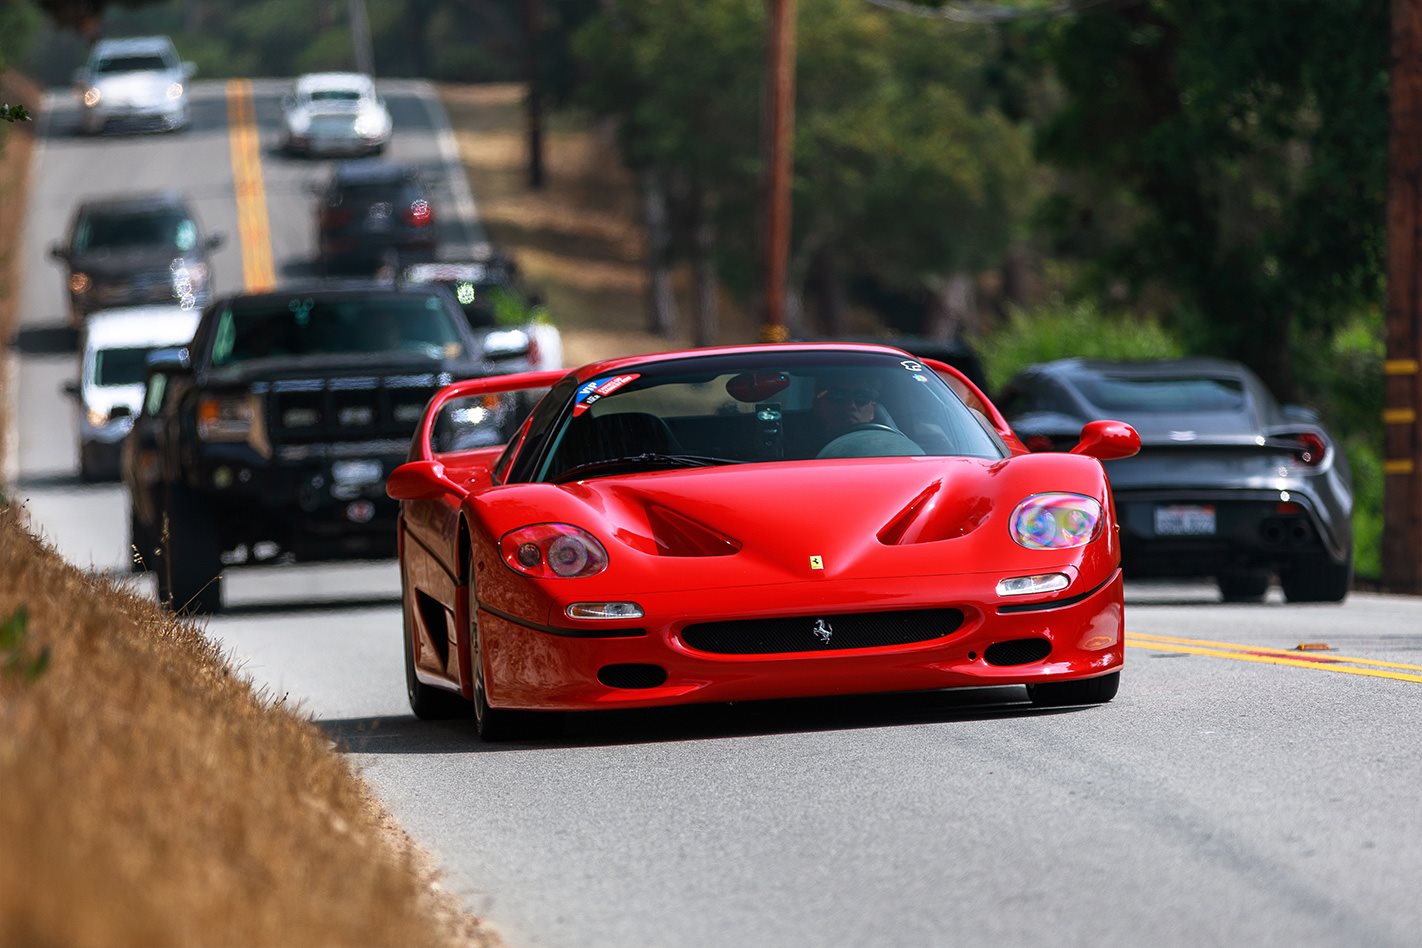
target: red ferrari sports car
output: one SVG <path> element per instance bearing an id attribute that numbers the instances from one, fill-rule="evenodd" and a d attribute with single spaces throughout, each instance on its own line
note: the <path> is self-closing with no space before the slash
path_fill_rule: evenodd
<path id="1" fill-rule="evenodd" d="M 1101 703 L 1115 696 L 1124 652 L 1120 553 L 1111 490 L 1100 460 L 1129 456 L 1140 448 L 1135 430 L 1120 422 L 1092 421 L 1071 454 L 1028 454 L 982 392 L 954 369 L 886 346 L 860 344 L 776 344 L 663 353 L 603 361 L 569 372 L 537 372 L 462 381 L 440 390 L 428 404 L 408 462 L 391 473 L 386 491 L 401 503 L 398 541 L 403 590 L 405 670 L 410 703 L 420 718 L 473 712 L 479 736 L 489 741 L 514 736 L 529 722 L 528 711 L 576 710 L 1021 684 L 1038 705 Z M 509 443 L 490 446 L 489 430 L 509 430 L 509 413 L 547 389 Z"/>

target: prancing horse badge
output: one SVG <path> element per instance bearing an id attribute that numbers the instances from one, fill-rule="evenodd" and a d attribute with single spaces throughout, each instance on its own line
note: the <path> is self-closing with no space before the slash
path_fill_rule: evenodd
<path id="1" fill-rule="evenodd" d="M 817 555 L 813 555 L 809 557 L 810 568 L 813 570 L 823 570 L 823 564 L 822 557 Z"/>

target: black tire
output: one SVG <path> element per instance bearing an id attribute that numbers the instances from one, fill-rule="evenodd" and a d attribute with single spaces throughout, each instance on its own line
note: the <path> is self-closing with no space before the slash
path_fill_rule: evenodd
<path id="1" fill-rule="evenodd" d="M 1076 705 L 1101 704 L 1111 701 L 1118 692 L 1120 673 L 1116 672 L 1101 677 L 1027 685 L 1029 697 L 1033 704 L 1040 707 L 1052 707 Z"/>
<path id="2" fill-rule="evenodd" d="M 413 652 L 413 639 L 414 631 L 411 615 L 412 604 L 409 600 L 402 570 L 402 604 L 405 678 L 409 703 L 413 714 L 422 720 L 439 720 L 467 716 L 471 710 L 468 702 L 461 696 L 420 682 L 415 671 Z"/>
<path id="3" fill-rule="evenodd" d="M 1343 563 L 1336 563 L 1326 556 L 1317 556 L 1298 560 L 1280 572 L 1280 583 L 1287 601 L 1291 603 L 1314 603 L 1331 602 L 1336 603 L 1344 601 L 1351 587 L 1353 576 L 1353 557 L 1351 551 Z"/>
<path id="4" fill-rule="evenodd" d="M 1219 573 L 1216 578 L 1223 602 L 1242 603 L 1256 603 L 1262 601 L 1267 594 L 1271 578 L 1270 571 L 1259 569 L 1239 569 Z"/>
<path id="5" fill-rule="evenodd" d="M 182 485 L 173 485 L 169 492 L 169 525 L 168 550 L 160 590 L 165 587 L 174 611 L 195 614 L 214 614 L 222 611 L 223 587 L 221 555 L 222 548 L 215 518 L 201 496 Z"/>
<path id="6" fill-rule="evenodd" d="M 473 710 L 477 735 L 481 740 L 492 743 L 517 740 L 526 736 L 530 729 L 533 713 L 503 709 L 490 708 L 486 698 L 481 659 L 475 658 L 475 672 Z"/>

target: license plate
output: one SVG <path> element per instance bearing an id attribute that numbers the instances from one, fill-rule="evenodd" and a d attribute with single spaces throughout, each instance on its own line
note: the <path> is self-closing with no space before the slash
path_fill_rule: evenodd
<path id="1" fill-rule="evenodd" d="M 1154 525 L 1156 534 L 1162 536 L 1197 536 L 1214 535 L 1216 531 L 1216 508 L 1212 505 L 1169 505 L 1156 507 L 1154 511 Z"/>
<path id="2" fill-rule="evenodd" d="M 332 475 L 335 483 L 342 485 L 365 485 L 375 483 L 381 480 L 383 472 L 381 462 L 373 460 L 344 460 L 334 462 L 332 466 Z"/>

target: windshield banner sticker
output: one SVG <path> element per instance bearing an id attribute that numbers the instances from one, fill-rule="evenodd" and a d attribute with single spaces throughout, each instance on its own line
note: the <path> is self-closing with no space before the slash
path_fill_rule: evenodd
<path id="1" fill-rule="evenodd" d="M 595 402 L 601 398 L 611 394 L 624 386 L 640 377 L 640 373 L 635 373 L 588 381 L 578 389 L 572 414 L 576 417 L 584 413 Z"/>

